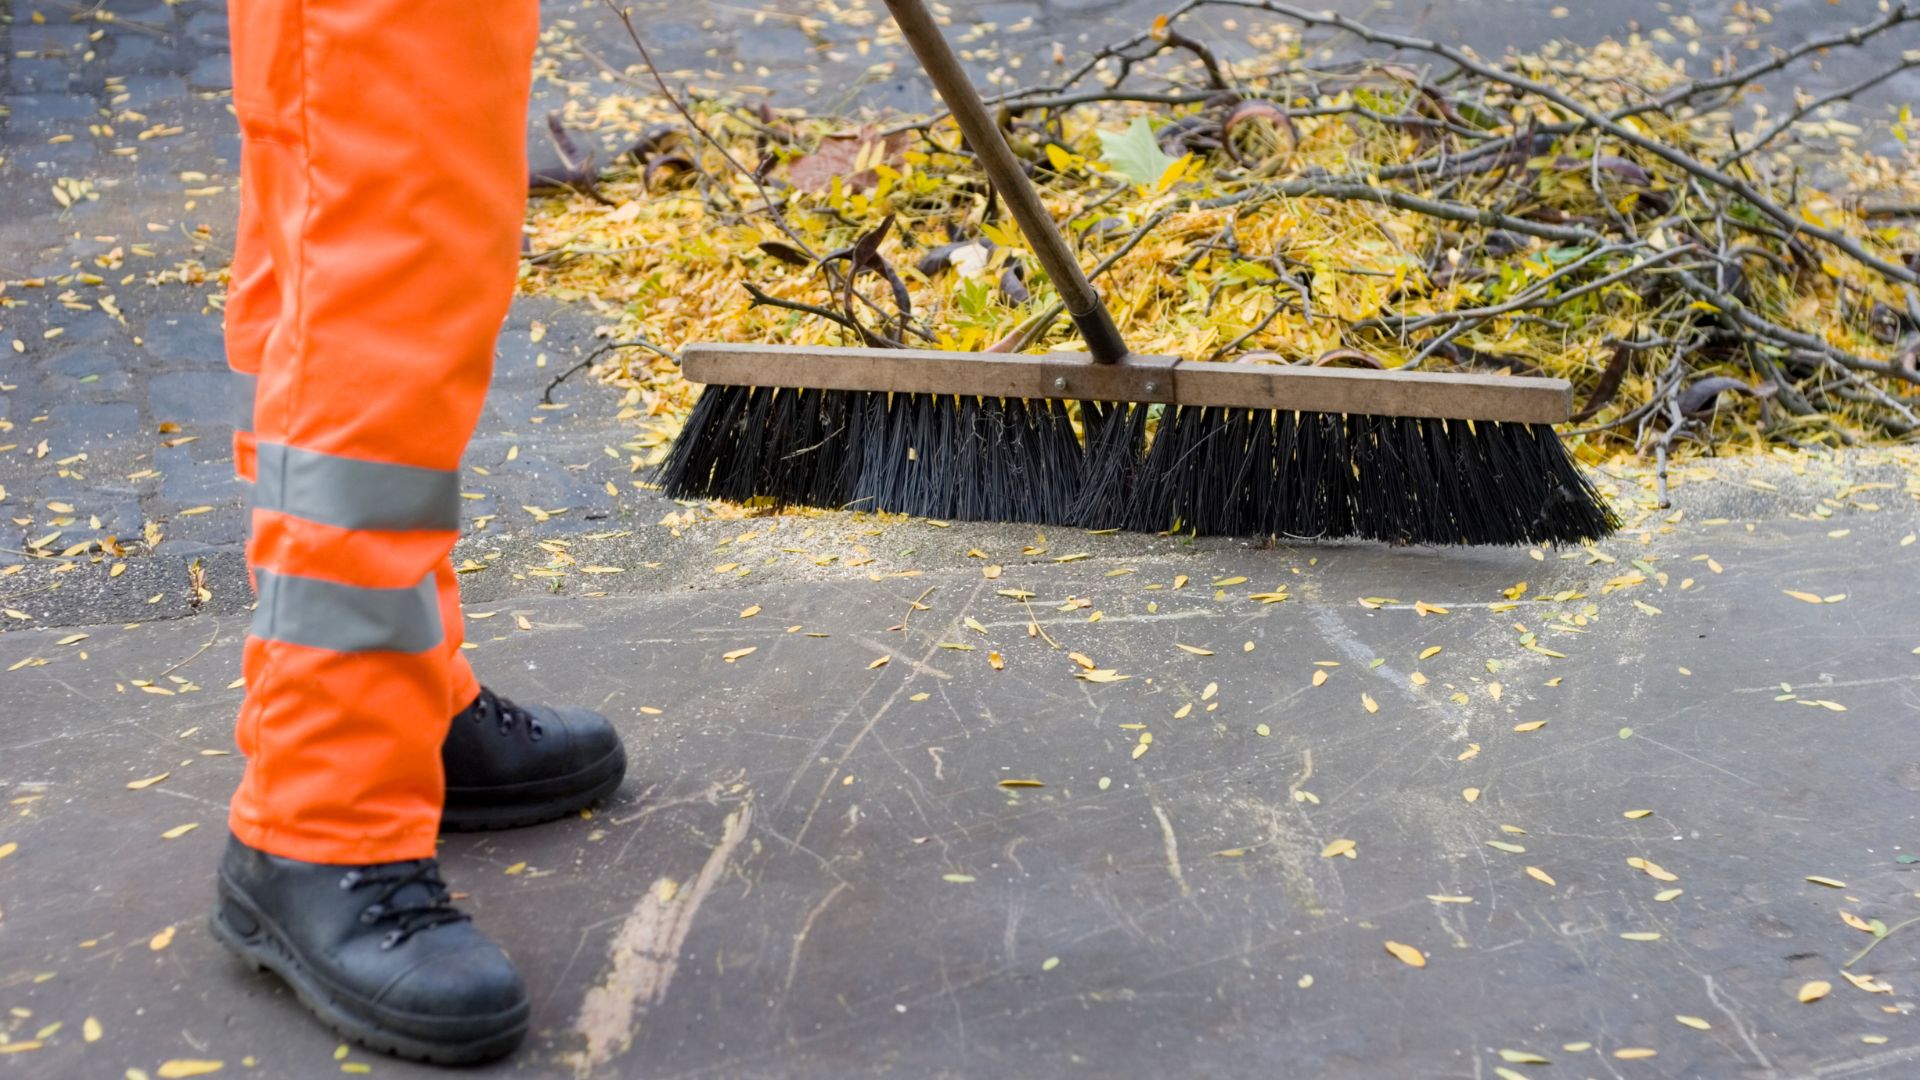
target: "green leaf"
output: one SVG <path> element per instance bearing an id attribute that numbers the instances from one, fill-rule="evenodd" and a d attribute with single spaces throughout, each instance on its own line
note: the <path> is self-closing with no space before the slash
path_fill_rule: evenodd
<path id="1" fill-rule="evenodd" d="M 1098 132 L 1102 145 L 1102 159 L 1137 185 L 1152 185 L 1158 182 L 1175 160 L 1160 149 L 1153 132 L 1145 119 L 1136 117 L 1125 133 L 1115 133 L 1102 130 Z"/>

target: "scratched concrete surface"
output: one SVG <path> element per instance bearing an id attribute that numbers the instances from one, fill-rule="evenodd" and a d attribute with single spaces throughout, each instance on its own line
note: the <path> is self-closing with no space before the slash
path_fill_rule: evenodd
<path id="1" fill-rule="evenodd" d="M 1820 518 L 1769 511 L 1714 527 L 1698 520 L 1756 492 L 1702 484 L 1682 526 L 1603 548 L 1617 559 L 1330 546 L 1277 549 L 1064 533 L 990 583 L 962 548 L 1011 531 L 902 527 L 928 571 L 870 581 L 867 569 L 721 576 L 664 569 L 619 596 L 547 598 L 529 590 L 471 608 L 476 662 L 508 693 L 597 703 L 617 719 L 635 754 L 629 785 L 589 820 L 444 843 L 451 880 L 520 961 L 535 995 L 535 1036 L 503 1073 L 536 1076 L 1491 1076 L 1506 1048 L 1552 1059 L 1528 1075 L 1608 1077 L 1909 1077 L 1920 1073 L 1920 933 L 1893 934 L 1859 967 L 1894 987 L 1874 994 L 1844 982 L 1838 966 L 1872 938 L 1840 921 L 1841 908 L 1892 924 L 1915 913 L 1920 777 L 1920 634 L 1913 503 Z M 241 619 L 206 615 L 55 644 L 56 631 L 0 633 L 0 670 L 32 655 L 55 661 L 6 674 L 0 839 L 0 982 L 0 1028 L 15 1043 L 58 1021 L 42 1049 L 0 1057 L 0 1076 L 102 1077 L 183 1057 L 225 1061 L 224 1076 L 332 1077 L 335 1045 L 271 978 L 245 972 L 212 943 L 201 922 L 238 758 L 199 756 L 230 745 Z M 833 518 L 707 525 L 676 542 L 697 554 L 757 523 L 779 545 L 847 526 Z M 1598 606 L 1579 633 L 1547 628 L 1587 599 L 1496 607 L 1522 578 L 1531 599 L 1572 589 Z M 201 692 L 116 693 L 175 665 Z M 1107 685 L 1076 681 L 1072 650 L 1131 677 Z M 1601 593 L 1637 557 L 1669 580 Z M 1025 589 L 1052 648 L 1000 587 Z M 1835 984 L 1826 1000 L 1800 1005 L 1795 991 L 1813 978 Z M 1425 951 L 1424 971 L 1386 954 L 1387 939 Z M 428 1074 L 356 1051 L 381 1077 Z M 1666 883 L 1627 865 L 1637 856 L 1678 877 Z M 1292 599 L 1265 605 L 1248 596 L 1283 583 Z M 1356 841 L 1357 859 L 1321 857 L 1340 838 Z M 1523 648 L 1522 623 L 1563 660 Z M 1814 607 L 1781 590 L 1847 597 Z M 130 792 L 127 781 L 171 770 L 158 786 Z"/>

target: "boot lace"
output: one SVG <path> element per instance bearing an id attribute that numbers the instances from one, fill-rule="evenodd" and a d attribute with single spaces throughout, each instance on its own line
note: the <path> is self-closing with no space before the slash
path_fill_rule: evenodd
<path id="1" fill-rule="evenodd" d="M 472 707 L 476 720 L 482 722 L 493 721 L 501 735 L 510 735 L 518 724 L 525 723 L 530 739 L 536 741 L 543 737 L 545 728 L 526 711 L 509 700 L 483 687 Z"/>
<path id="2" fill-rule="evenodd" d="M 415 934 L 433 927 L 470 920 L 470 916 L 454 907 L 449 890 L 440 877 L 438 865 L 432 859 L 349 869 L 340 879 L 339 888 L 350 891 L 373 887 L 380 890 L 374 902 L 361 912 L 360 923 L 370 926 L 389 924 L 389 930 L 381 942 L 381 949 L 392 949 Z"/>

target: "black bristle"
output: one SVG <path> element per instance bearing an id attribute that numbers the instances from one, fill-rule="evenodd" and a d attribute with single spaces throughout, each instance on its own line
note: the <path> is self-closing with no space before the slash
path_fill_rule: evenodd
<path id="1" fill-rule="evenodd" d="M 1237 536 L 1324 539 L 1356 537 L 1398 544 L 1568 543 L 1605 537 L 1621 524 L 1548 425 L 1117 403 L 1091 403 L 714 385 L 705 388 L 655 478 L 674 498 L 876 510 L 930 517 Z"/>

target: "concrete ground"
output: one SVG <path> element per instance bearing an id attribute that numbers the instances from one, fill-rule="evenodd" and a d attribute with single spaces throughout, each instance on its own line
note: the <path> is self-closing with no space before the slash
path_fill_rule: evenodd
<path id="1" fill-rule="evenodd" d="M 543 1076 L 1272 1076 L 1905 1077 L 1919 1075 L 1920 901 L 1920 619 L 1920 487 L 1913 453 L 1701 462 L 1677 473 L 1674 510 L 1652 508 L 1636 475 L 1600 477 L 1634 524 L 1614 542 L 1561 552 L 1393 550 L 1364 544 L 1281 547 L 829 515 L 714 521 L 632 488 L 617 395 L 576 380 L 539 408 L 541 389 L 591 345 L 591 313 L 522 300 L 503 334 L 497 382 L 471 453 L 464 564 L 474 662 L 506 694 L 603 706 L 634 750 L 628 786 L 587 819 L 445 844 L 449 878 L 522 963 L 535 995 L 535 1037 L 501 1072 Z M 216 285 L 232 226 L 234 153 L 219 5 L 108 2 L 101 7 L 14 4 L 0 38 L 0 701 L 0 1077 L 182 1076 L 217 1062 L 220 1076 L 429 1075 L 337 1044 L 282 989 L 224 957 L 202 927 L 238 759 L 230 753 L 246 607 L 240 492 L 229 479 Z M 859 26 L 800 27 L 783 7 L 656 4 L 645 25 L 674 68 L 776 84 L 776 101 L 850 84 L 871 60 L 833 57 Z M 1149 4 L 982 5 L 1032 55 L 1141 21 Z M 1481 1 L 1488 37 L 1610 32 L 1599 15 Z M 594 74 L 560 39 L 609 40 L 597 8 L 547 5 L 557 73 Z M 1823 26 L 1826 4 L 1780 9 L 1777 41 Z"/>

